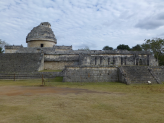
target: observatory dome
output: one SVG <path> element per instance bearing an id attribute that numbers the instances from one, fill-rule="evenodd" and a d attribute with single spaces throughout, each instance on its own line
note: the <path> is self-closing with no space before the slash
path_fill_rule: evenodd
<path id="1" fill-rule="evenodd" d="M 33 28 L 29 34 L 27 35 L 26 39 L 26 43 L 28 43 L 28 47 L 53 47 L 53 44 L 54 46 L 57 42 L 57 40 L 51 28 L 51 24 L 48 22 L 43 22 L 38 26 Z"/>

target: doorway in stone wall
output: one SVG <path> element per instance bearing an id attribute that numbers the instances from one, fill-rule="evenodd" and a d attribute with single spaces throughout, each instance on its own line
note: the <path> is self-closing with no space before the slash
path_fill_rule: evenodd
<path id="1" fill-rule="evenodd" d="M 41 47 L 44 47 L 44 44 L 41 44 Z"/>
<path id="2" fill-rule="evenodd" d="M 142 59 L 139 60 L 139 65 L 142 65 Z"/>

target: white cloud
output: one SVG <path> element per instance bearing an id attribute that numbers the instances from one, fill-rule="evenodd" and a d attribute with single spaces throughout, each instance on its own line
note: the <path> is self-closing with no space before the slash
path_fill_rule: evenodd
<path id="1" fill-rule="evenodd" d="M 53 30 L 58 40 L 58 45 L 73 45 L 74 50 L 82 47 L 88 45 L 91 49 L 95 49 L 100 50 L 106 45 L 112 46 L 114 48 L 120 44 L 128 44 L 129 46 L 133 46 L 140 43 L 143 43 L 144 39 L 160 36 L 163 32 L 164 29 L 163 24 L 164 14 L 163 16 L 164 8 L 164 0 L 140 0 L 136 1 L 128 0 L 89 0 L 34 0 L 28 0 L 24 1 L 20 0 L 8 0 L 4 1 L 0 1 L 0 33 L 0 39 L 4 40 L 11 44 L 22 44 L 26 46 L 25 40 L 27 35 L 33 27 L 38 26 L 42 22 L 50 22 Z"/>

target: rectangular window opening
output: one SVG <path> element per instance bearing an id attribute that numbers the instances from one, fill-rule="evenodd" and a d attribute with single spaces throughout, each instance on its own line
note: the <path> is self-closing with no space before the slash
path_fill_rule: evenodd
<path id="1" fill-rule="evenodd" d="M 44 47 L 44 44 L 41 44 L 41 47 Z"/>

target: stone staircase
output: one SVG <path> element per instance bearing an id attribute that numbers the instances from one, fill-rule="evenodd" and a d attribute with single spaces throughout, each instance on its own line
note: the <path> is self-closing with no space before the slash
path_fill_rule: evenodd
<path id="1" fill-rule="evenodd" d="M 127 78 L 130 84 L 148 83 L 146 82 L 151 81 L 152 84 L 158 83 L 159 84 L 161 83 L 159 82 L 157 77 L 156 77 L 154 73 L 153 75 L 153 71 L 150 70 L 148 66 L 123 66 L 121 67 L 124 73 L 125 75 L 126 73 L 126 80 Z"/>
<path id="2" fill-rule="evenodd" d="M 19 73 L 34 72 L 38 71 L 41 65 L 41 61 L 43 57 L 40 53 L 32 53 L 34 54 L 30 53 L 1 53 L 0 56 L 0 73 Z"/>

